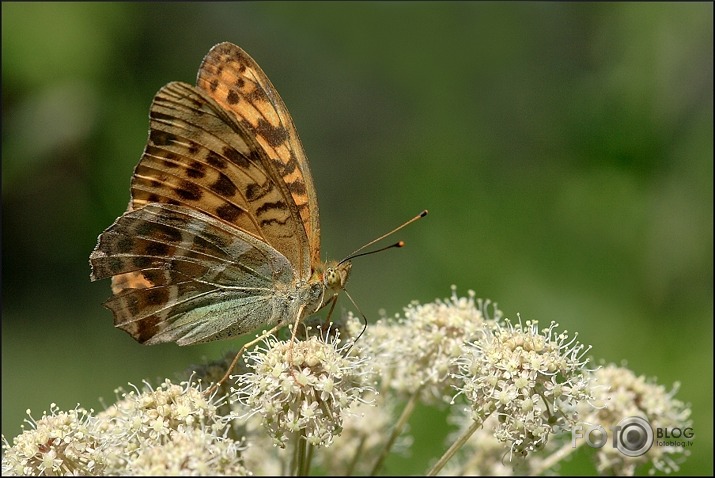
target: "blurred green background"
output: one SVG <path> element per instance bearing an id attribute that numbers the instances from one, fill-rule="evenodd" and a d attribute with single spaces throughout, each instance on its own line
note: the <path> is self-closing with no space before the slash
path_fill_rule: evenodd
<path id="1" fill-rule="evenodd" d="M 109 282 L 89 282 L 88 257 L 99 233 L 126 209 L 130 176 L 146 142 L 149 105 L 156 90 L 171 80 L 193 82 L 203 55 L 216 43 L 229 40 L 245 48 L 268 74 L 291 111 L 309 157 L 321 208 L 324 256 L 338 259 L 426 207 L 431 215 L 398 234 L 408 247 L 355 261 L 349 290 L 368 317 L 398 312 L 413 299 L 425 302 L 449 295 L 451 284 L 497 301 L 507 316 L 548 322 L 554 320 L 592 346 L 595 358 L 621 363 L 666 385 L 682 382 L 677 398 L 692 404 L 696 441 L 681 473 L 713 473 L 713 4 L 653 3 L 329 3 L 54 4 L 2 2 L 2 434 L 16 436 L 28 407 L 36 418 L 54 401 L 64 410 L 80 404 L 101 409 L 99 397 L 111 403 L 114 387 L 172 374 L 237 346 L 233 341 L 182 348 L 171 344 L 143 348 L 112 325 L 111 313 L 100 305 L 109 295 Z M 410 425 L 417 436 L 413 458 L 388 462 L 388 473 L 421 473 L 440 445 L 440 414 L 417 416 Z M 561 470 L 579 474 L 593 470 L 586 460 L 576 459 Z"/>

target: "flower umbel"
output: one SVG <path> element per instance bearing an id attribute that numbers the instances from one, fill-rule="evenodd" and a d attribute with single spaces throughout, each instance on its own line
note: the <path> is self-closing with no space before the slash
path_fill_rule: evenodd
<path id="1" fill-rule="evenodd" d="M 76 475 L 215 474 L 245 475 L 248 471 L 243 467 L 239 443 L 225 437 L 226 423 L 215 414 L 217 404 L 222 399 L 207 399 L 202 391 L 189 382 L 174 385 L 167 380 L 155 389 L 147 385 L 145 390 L 118 391 L 121 399 L 95 416 L 80 407 L 68 412 L 59 411 L 55 405 L 39 420 L 30 422 L 33 427 L 14 439 L 12 448 L 4 439 L 3 474 L 38 475 Z"/>
<path id="2" fill-rule="evenodd" d="M 585 367 L 588 361 L 584 356 L 589 349 L 575 340 L 569 338 L 566 332 L 560 333 L 555 332 L 557 324 L 552 322 L 548 328 L 539 331 L 538 322 L 531 322 L 512 324 L 507 320 L 504 325 L 498 324 L 486 330 L 485 337 L 464 347 L 464 355 L 458 360 L 460 371 L 457 377 L 463 384 L 459 390 L 471 405 L 473 419 L 480 424 L 494 412 L 499 418 L 497 427 L 494 431 L 496 438 L 510 446 L 511 451 L 523 455 L 542 448 L 546 444 L 549 434 L 570 429 L 576 420 L 575 406 L 591 399 L 591 377 Z"/>
<path id="3" fill-rule="evenodd" d="M 601 387 L 596 397 L 601 402 L 599 408 L 595 409 L 580 406 L 581 422 L 600 425 L 604 430 L 612 430 L 622 420 L 627 417 L 640 417 L 646 419 L 653 429 L 668 429 L 673 428 L 686 429 L 692 427 L 691 409 L 681 401 L 673 398 L 679 388 L 677 383 L 670 392 L 663 386 L 636 374 L 627 368 L 610 364 L 598 369 L 595 373 L 595 377 Z M 596 450 L 597 470 L 603 474 L 633 474 L 637 466 L 649 463 L 653 464 L 648 473 L 653 474 L 657 471 L 668 473 L 679 471 L 679 464 L 689 453 L 683 446 L 666 444 L 652 447 L 644 454 L 635 458 L 626 456 L 613 446 L 604 446 Z"/>
<path id="4" fill-rule="evenodd" d="M 12 447 L 3 436 L 3 448 L 2 475 L 44 475 L 48 476 L 74 474 L 82 475 L 103 473 L 105 469 L 101 454 L 96 451 L 101 441 L 94 434 L 96 418 L 91 416 L 91 412 L 79 407 L 66 412 L 60 410 L 52 403 L 49 414 L 44 412 L 42 417 L 35 421 L 28 410 L 29 420 L 25 421 L 31 425 L 31 430 L 27 430 L 13 439 Z"/>
<path id="5" fill-rule="evenodd" d="M 234 397 L 263 417 L 263 424 L 278 446 L 284 447 L 288 440 L 298 435 L 304 437 L 308 444 L 315 446 L 330 446 L 335 435 L 341 432 L 344 412 L 355 402 L 359 402 L 365 393 L 373 389 L 367 384 L 371 374 L 367 359 L 344 353 L 350 343 L 341 345 L 337 337 L 330 338 L 326 341 L 313 336 L 304 341 L 280 341 L 273 337 L 267 339 L 265 347 L 259 347 L 246 354 L 246 365 L 253 371 L 238 376 Z"/>
<path id="6" fill-rule="evenodd" d="M 428 403 L 440 402 L 449 403 L 455 385 L 454 374 L 457 370 L 456 360 L 462 353 L 462 345 L 481 336 L 483 327 L 488 323 L 501 316 L 501 312 L 494 305 L 493 318 L 489 318 L 486 310 L 491 302 L 475 301 L 475 292 L 469 291 L 468 297 L 458 297 L 454 286 L 451 298 L 424 304 L 414 302 L 404 309 L 404 317 L 399 316 L 396 325 L 379 324 L 368 328 L 365 340 L 372 345 L 372 351 L 378 358 L 382 390 L 390 389 L 406 395 L 418 393 L 421 401 Z"/>
<path id="7" fill-rule="evenodd" d="M 97 416 L 99 427 L 103 430 L 106 442 L 104 452 L 110 470 L 117 473 L 138 475 L 147 474 L 247 474 L 241 459 L 239 443 L 225 437 L 228 430 L 227 422 L 216 412 L 223 399 L 219 397 L 206 397 L 202 390 L 189 381 L 176 385 L 167 380 L 154 389 L 147 384 L 145 390 L 117 391 L 122 398 Z"/>

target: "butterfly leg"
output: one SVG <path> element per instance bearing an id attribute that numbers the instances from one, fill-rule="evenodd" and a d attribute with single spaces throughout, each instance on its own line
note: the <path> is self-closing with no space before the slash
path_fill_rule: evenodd
<path id="1" fill-rule="evenodd" d="M 275 332 L 284 325 L 282 324 L 278 324 L 266 332 L 263 333 L 253 340 L 243 345 L 234 358 L 223 377 L 204 392 L 208 396 L 212 395 L 218 388 L 222 384 L 229 378 L 239 359 L 246 350 Z"/>
<path id="2" fill-rule="evenodd" d="M 333 312 L 337 303 L 337 295 L 335 295 L 328 301 L 332 303 L 331 304 L 329 311 L 326 317 L 326 323 L 329 323 Z"/>

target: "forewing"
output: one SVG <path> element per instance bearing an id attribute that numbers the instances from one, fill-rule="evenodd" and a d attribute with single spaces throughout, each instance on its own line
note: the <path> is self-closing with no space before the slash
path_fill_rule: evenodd
<path id="1" fill-rule="evenodd" d="M 235 336 L 285 320 L 285 298 L 276 292 L 286 285 L 296 283 L 292 268 L 286 258 L 275 249 L 250 235 L 236 230 L 213 217 L 185 207 L 165 204 L 151 204 L 126 213 L 100 235 L 97 246 L 90 257 L 93 280 L 111 277 L 118 279 L 114 285 L 123 284 L 105 304 L 114 314 L 116 326 L 126 331 L 140 342 L 148 344 L 176 341 L 180 346 Z"/>
<path id="2" fill-rule="evenodd" d="M 267 156 L 266 168 L 274 170 L 282 179 L 300 213 L 310 246 L 312 265 L 320 263 L 320 238 L 319 213 L 316 194 L 307 159 L 290 114 L 278 93 L 266 75 L 254 60 L 239 47 L 231 43 L 225 42 L 212 47 L 204 59 L 198 73 L 197 86 L 207 92 L 218 104 L 235 117 L 236 121 L 247 131 L 251 131 Z"/>
<path id="3" fill-rule="evenodd" d="M 151 106 L 149 139 L 143 155 L 133 174 L 131 188 L 131 209 L 138 209 L 147 204 L 160 203 L 185 206 L 202 212 L 271 245 L 291 262 L 302 278 L 309 274 L 309 250 L 306 235 L 298 209 L 283 184 L 282 178 L 265 166 L 270 163 L 264 150 L 256 141 L 253 131 L 247 130 L 201 89 L 180 82 L 173 82 L 165 86 L 157 93 Z"/>

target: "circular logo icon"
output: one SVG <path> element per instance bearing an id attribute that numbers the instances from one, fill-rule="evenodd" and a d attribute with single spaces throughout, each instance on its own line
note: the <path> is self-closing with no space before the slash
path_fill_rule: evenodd
<path id="1" fill-rule="evenodd" d="M 646 453 L 652 446 L 654 439 L 653 431 L 648 421 L 639 417 L 628 417 L 621 421 L 616 428 L 616 446 L 619 451 L 626 456 L 633 457 L 637 457 Z"/>

